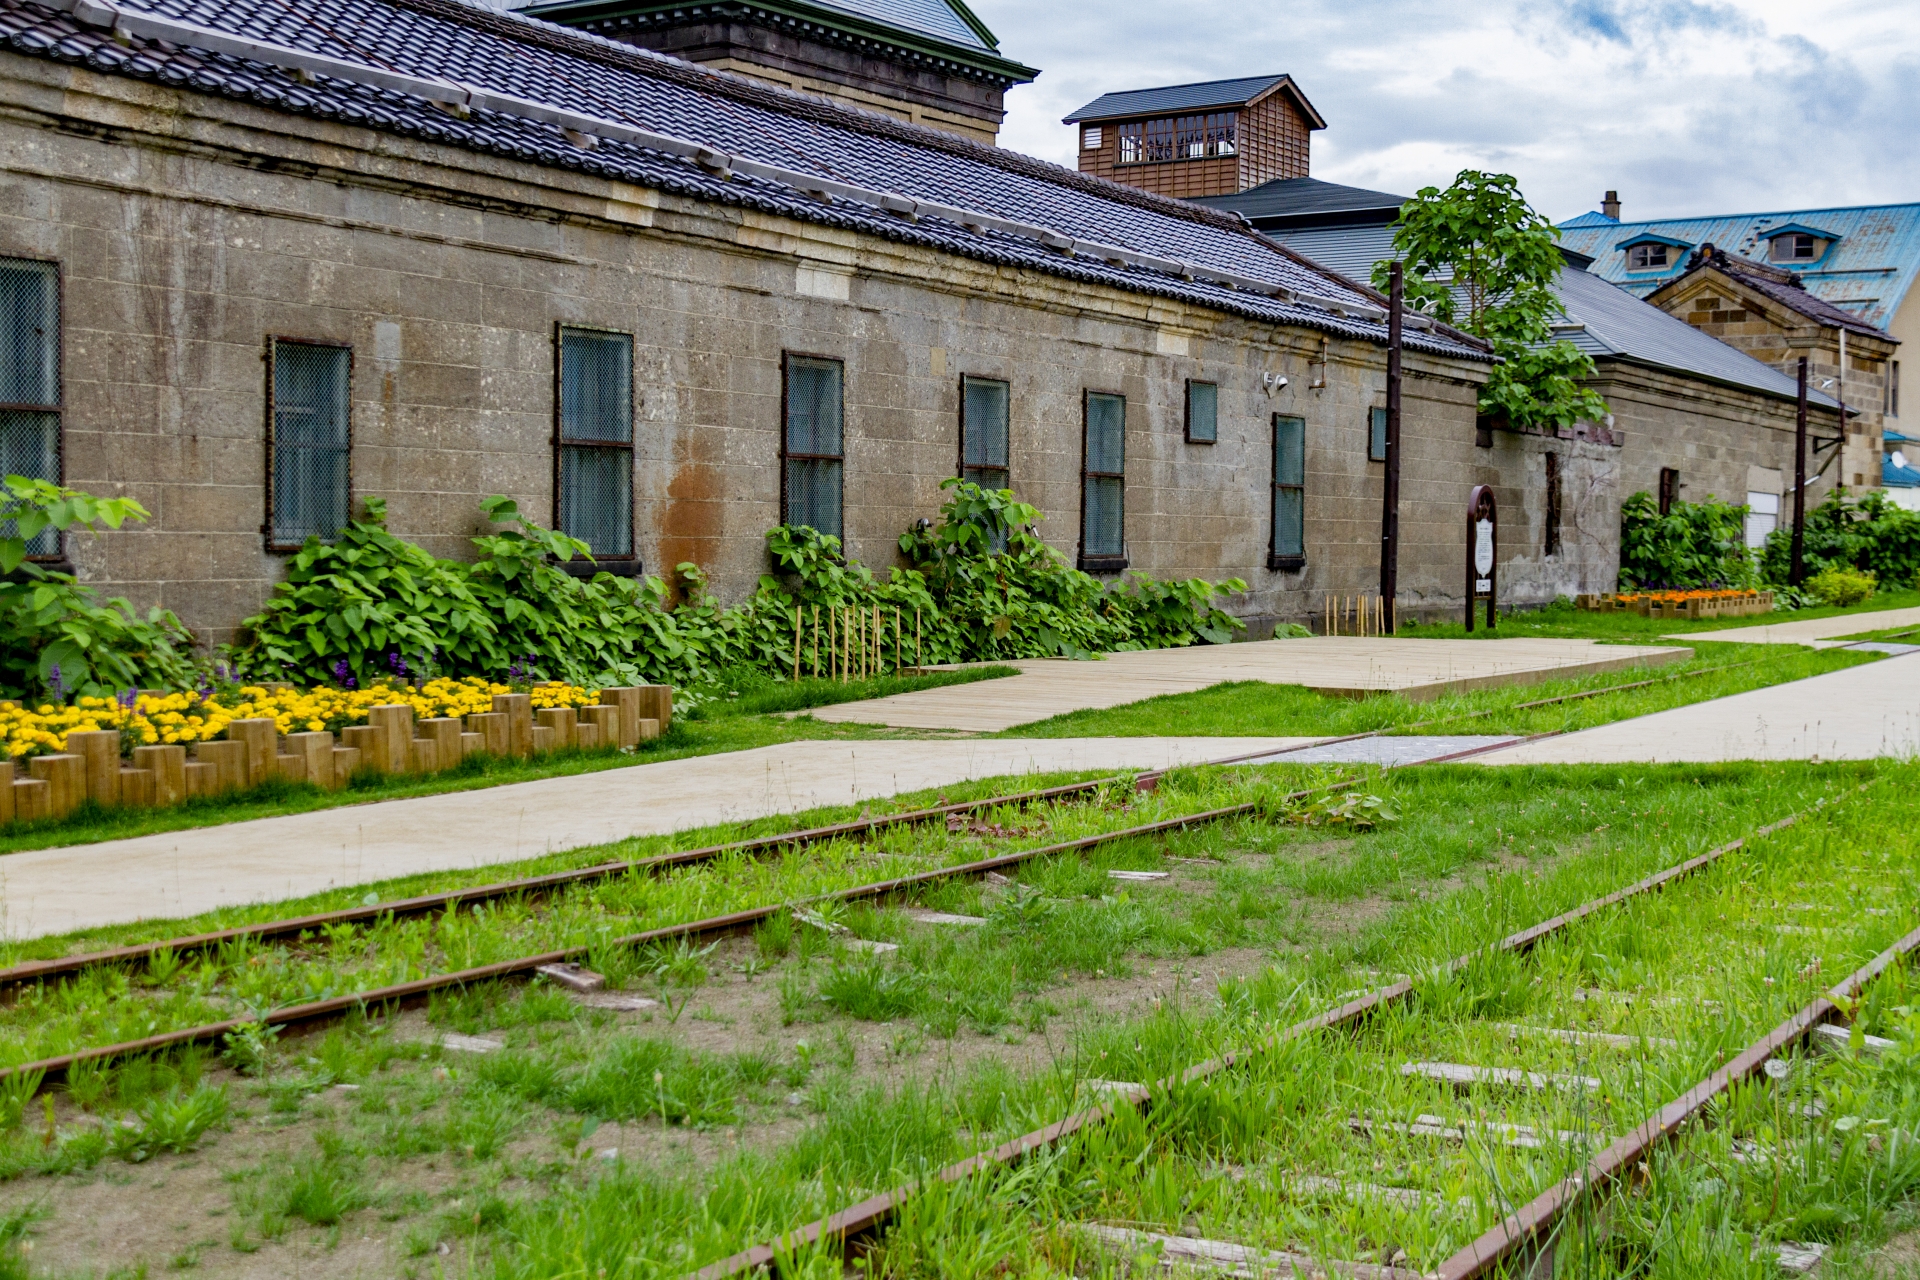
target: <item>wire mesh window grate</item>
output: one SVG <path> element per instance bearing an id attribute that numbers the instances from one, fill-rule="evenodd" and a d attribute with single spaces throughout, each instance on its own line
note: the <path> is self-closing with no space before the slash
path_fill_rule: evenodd
<path id="1" fill-rule="evenodd" d="M 1388 422 L 1387 410 L 1383 407 L 1374 407 L 1369 410 L 1369 433 L 1368 456 L 1371 461 L 1385 461 L 1387 454 Z"/>
<path id="2" fill-rule="evenodd" d="M 559 339 L 558 453 L 556 505 L 558 529 L 588 544 L 594 558 L 629 559 L 633 554 L 633 344 L 629 334 L 562 327 Z"/>
<path id="3" fill-rule="evenodd" d="M 963 405 L 961 455 L 961 478 L 992 490 L 1010 489 L 1009 436 L 1009 384 L 1005 382 L 963 376 Z"/>
<path id="4" fill-rule="evenodd" d="M 1082 562 L 1121 561 L 1125 555 L 1124 522 L 1125 398 L 1118 395 L 1088 392 L 1085 397 Z"/>
<path id="5" fill-rule="evenodd" d="M 350 484 L 350 347 L 278 340 L 272 342 L 272 384 L 270 418 L 269 542 L 277 548 L 296 548 L 313 536 L 328 542 L 337 537 L 348 519 Z"/>
<path id="6" fill-rule="evenodd" d="M 1187 384 L 1186 409 L 1186 436 L 1188 443 L 1217 443 L 1218 393 L 1217 384 L 1190 380 Z"/>
<path id="7" fill-rule="evenodd" d="M 809 527 L 843 541 L 842 512 L 844 457 L 843 364 L 837 360 L 788 355 L 785 370 L 785 391 L 783 523 Z"/>
<path id="8" fill-rule="evenodd" d="M 1303 418 L 1277 415 L 1273 419 L 1272 529 L 1270 555 L 1274 560 L 1295 561 L 1304 558 L 1304 453 L 1305 423 Z"/>
<path id="9" fill-rule="evenodd" d="M 61 479 L 61 428 L 59 274 L 54 263 L 0 258 L 0 474 L 57 482 Z M 36 535 L 26 546 L 29 556 L 56 557 L 60 551 L 59 532 L 50 528 Z M 14 532 L 13 521 L 0 522 L 0 535 Z"/>

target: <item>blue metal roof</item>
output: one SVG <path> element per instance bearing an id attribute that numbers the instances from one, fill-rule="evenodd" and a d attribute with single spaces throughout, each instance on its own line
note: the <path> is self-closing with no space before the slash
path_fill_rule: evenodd
<path id="1" fill-rule="evenodd" d="M 444 79 L 681 138 L 781 168 L 1050 228 L 1071 237 L 1237 274 L 1340 303 L 1377 307 L 1379 298 L 1272 246 L 1229 215 L 1176 202 L 993 147 L 732 76 L 584 32 L 444 0 L 148 0 L 127 7 L 364 66 L 418 77 Z M 282 111 L 420 139 L 437 145 L 583 172 L 713 203 L 759 210 L 1022 270 L 1189 302 L 1231 314 L 1382 343 L 1386 324 L 1266 294 L 1084 255 L 1069 256 L 1024 236 L 924 216 L 915 221 L 849 200 L 822 201 L 781 180 L 709 173 L 691 160 L 608 137 L 590 150 L 571 145 L 556 126 L 484 107 L 456 119 L 423 98 L 323 74 L 307 85 L 262 62 L 134 36 L 123 46 L 110 33 L 31 0 L 0 0 L 0 48 Z M 1442 334 L 1407 334 L 1409 347 L 1480 361 L 1488 355 Z"/>
<path id="2" fill-rule="evenodd" d="M 1268 75 L 1108 93 L 1063 118 L 1063 123 L 1166 114 L 1178 112 L 1241 106 L 1290 78 L 1285 74 Z"/>
<path id="3" fill-rule="evenodd" d="M 1888 488 L 1920 488 L 1920 470 L 1896 465 L 1891 456 L 1883 457 L 1882 486 Z"/>
<path id="4" fill-rule="evenodd" d="M 1796 380 L 1598 277 L 1571 265 L 1562 270 L 1557 288 L 1564 319 L 1556 334 L 1598 359 L 1622 359 L 1788 400 L 1797 399 Z M 1271 231 L 1273 238 L 1322 265 L 1355 279 L 1368 279 L 1376 262 L 1393 258 L 1391 226 L 1377 225 Z M 1830 397 L 1810 391 L 1808 402 L 1830 408 L 1839 407 Z"/>
<path id="5" fill-rule="evenodd" d="M 1812 264 L 1776 263 L 1795 272 L 1811 294 L 1881 329 L 1887 328 L 1920 271 L 1920 203 L 1620 222 L 1593 211 L 1559 224 L 1565 246 L 1595 258 L 1592 272 L 1642 297 L 1685 272 L 1684 256 L 1664 268 L 1629 272 L 1622 243 L 1643 232 L 1667 236 L 1694 246 L 1709 242 L 1731 254 L 1765 262 L 1768 237 L 1785 231 L 1821 229 L 1821 234 L 1839 237 L 1824 257 Z"/>

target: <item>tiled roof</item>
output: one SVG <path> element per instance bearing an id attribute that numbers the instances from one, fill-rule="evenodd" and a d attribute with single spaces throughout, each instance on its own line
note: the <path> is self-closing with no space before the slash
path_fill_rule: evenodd
<path id="1" fill-rule="evenodd" d="M 1108 93 L 1063 118 L 1063 123 L 1164 114 L 1244 105 L 1289 78 L 1285 73 Z"/>
<path id="2" fill-rule="evenodd" d="M 894 26 L 979 50 L 990 51 L 995 47 L 947 0 L 819 0 L 823 8 L 834 9 L 884 25 Z"/>
<path id="3" fill-rule="evenodd" d="M 1192 203 L 1241 214 L 1257 227 L 1297 226 L 1337 220 L 1343 225 L 1364 221 L 1385 222 L 1393 220 L 1408 197 L 1335 184 L 1308 177 L 1273 180 L 1234 194 L 1193 199 Z"/>
<path id="4" fill-rule="evenodd" d="M 1562 269 L 1557 287 L 1565 322 L 1557 333 L 1597 359 L 1621 359 L 1789 400 L 1797 398 L 1796 380 L 1592 274 L 1572 266 Z M 1269 231 L 1268 235 L 1329 268 L 1355 278 L 1369 278 L 1374 263 L 1392 258 L 1392 228 L 1382 224 L 1352 227 Z M 1829 408 L 1838 407 L 1832 399 L 1810 390 L 1809 402 Z"/>
<path id="5" fill-rule="evenodd" d="M 1920 273 L 1920 203 L 1893 205 L 1800 210 L 1765 213 L 1620 222 L 1593 211 L 1560 224 L 1564 245 L 1595 258 L 1594 272 L 1642 297 L 1684 272 L 1684 255 L 1676 255 L 1667 269 L 1628 272 L 1625 253 L 1614 246 L 1645 230 L 1669 236 L 1695 247 L 1708 242 L 1729 253 L 1755 260 L 1767 253 L 1766 237 L 1794 224 L 1822 229 L 1840 237 L 1817 262 L 1792 269 L 1812 294 L 1881 329 L 1887 328 Z"/>
<path id="6" fill-rule="evenodd" d="M 1251 278 L 1342 305 L 1378 307 L 1379 298 L 1263 241 L 1232 218 L 938 132 L 770 87 L 580 32 L 441 0 L 153 0 L 122 6 L 387 72 L 445 79 L 681 138 L 793 171 L 1053 228 L 1065 235 Z M 308 85 L 267 64 L 137 37 L 122 47 L 106 32 L 32 0 L 0 0 L 0 46 L 24 54 L 439 143 L 639 184 L 688 197 L 831 225 L 984 261 L 1184 301 L 1255 319 L 1382 343 L 1385 324 L 1264 293 L 1054 250 L 1029 237 L 928 217 L 897 217 L 872 204 L 815 199 L 787 182 L 707 172 L 689 159 L 611 138 L 588 150 L 570 144 L 555 125 L 483 108 L 456 119 L 421 98 L 323 74 Z M 1408 348 L 1484 360 L 1485 353 L 1447 335 L 1412 332 Z"/>
<path id="7" fill-rule="evenodd" d="M 1800 286 L 1791 272 L 1715 250 L 1711 257 L 1699 251 L 1690 256 L 1683 274 L 1672 282 L 1677 283 L 1695 271 L 1709 267 L 1720 271 L 1759 293 L 1821 323 L 1884 339 L 1890 339 L 1890 335 L 1856 315 L 1822 299 Z"/>

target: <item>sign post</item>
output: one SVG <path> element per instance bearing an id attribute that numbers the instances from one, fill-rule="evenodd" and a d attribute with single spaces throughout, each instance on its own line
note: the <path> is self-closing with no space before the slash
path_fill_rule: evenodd
<path id="1" fill-rule="evenodd" d="M 1467 543 L 1465 609 L 1465 629 L 1471 634 L 1475 625 L 1475 606 L 1480 599 L 1486 600 L 1485 619 L 1487 630 L 1494 630 L 1496 625 L 1497 543 L 1497 510 L 1493 490 L 1487 485 L 1478 485 L 1471 489 L 1467 511 Z"/>

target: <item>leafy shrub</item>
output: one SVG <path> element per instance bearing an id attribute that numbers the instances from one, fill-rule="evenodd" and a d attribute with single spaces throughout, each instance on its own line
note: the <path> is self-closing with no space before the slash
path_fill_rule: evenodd
<path id="1" fill-rule="evenodd" d="M 1849 498 L 1843 486 L 1806 514 L 1803 559 L 1807 574 L 1815 575 L 1832 565 L 1871 572 L 1880 583 L 1911 585 L 1920 573 L 1920 514 L 1894 505 L 1883 493 L 1870 492 L 1857 499 Z M 1769 586 L 1786 586 L 1791 565 L 1791 523 L 1784 523 L 1769 536 L 1761 555 L 1761 573 Z"/>
<path id="2" fill-rule="evenodd" d="M 1826 605 L 1844 607 L 1863 602 L 1873 595 L 1876 587 L 1876 579 L 1873 573 L 1830 565 L 1804 582 L 1805 590 Z"/>
<path id="3" fill-rule="evenodd" d="M 1745 543 L 1744 520 L 1748 508 L 1721 502 L 1711 496 L 1701 503 L 1675 502 L 1663 517 L 1651 495 L 1643 491 L 1631 495 L 1622 505 L 1619 585 L 1623 588 L 1683 589 L 1705 587 L 1749 587 L 1755 583 L 1754 564 Z"/>
<path id="4" fill-rule="evenodd" d="M 124 598 L 105 599 L 67 574 L 55 572 L 26 559 L 28 542 L 46 529 L 119 527 L 128 520 L 145 521 L 148 512 L 131 498 L 102 499 L 47 482 L 14 475 L 0 481 L 0 697 L 25 698 L 41 693 L 62 701 L 70 694 L 97 696 L 139 686 L 178 686 L 192 683 L 191 634 L 172 613 L 155 607 L 142 619 Z"/>
<path id="5" fill-rule="evenodd" d="M 697 565 L 677 565 L 678 600 L 660 578 L 576 577 L 561 566 L 588 553 L 585 543 L 527 521 L 509 499 L 495 496 L 480 505 L 491 520 L 516 526 L 472 539 L 480 556 L 471 564 L 439 559 L 386 531 L 384 503 L 373 498 L 333 545 L 308 541 L 261 613 L 245 621 L 234 659 L 251 675 L 309 683 L 364 683 L 387 673 L 397 652 L 416 672 L 459 676 L 497 674 L 516 666 L 529 677 L 581 684 L 665 683 L 684 689 L 790 674 L 799 623 L 803 671 L 812 668 L 814 632 L 823 613 L 851 608 L 880 613 L 904 661 L 945 662 L 1062 655 L 1228 641 L 1243 624 L 1216 606 L 1216 597 L 1246 589 L 1241 580 L 1162 582 L 1140 576 L 1111 587 L 1073 568 L 1032 531 L 1040 512 L 1004 492 L 948 480 L 954 491 L 937 524 L 924 522 L 900 540 L 912 568 L 892 568 L 884 582 L 862 564 L 844 558 L 838 540 L 805 526 L 779 526 L 766 534 L 773 568 L 743 604 L 724 608 L 709 592 Z"/>

